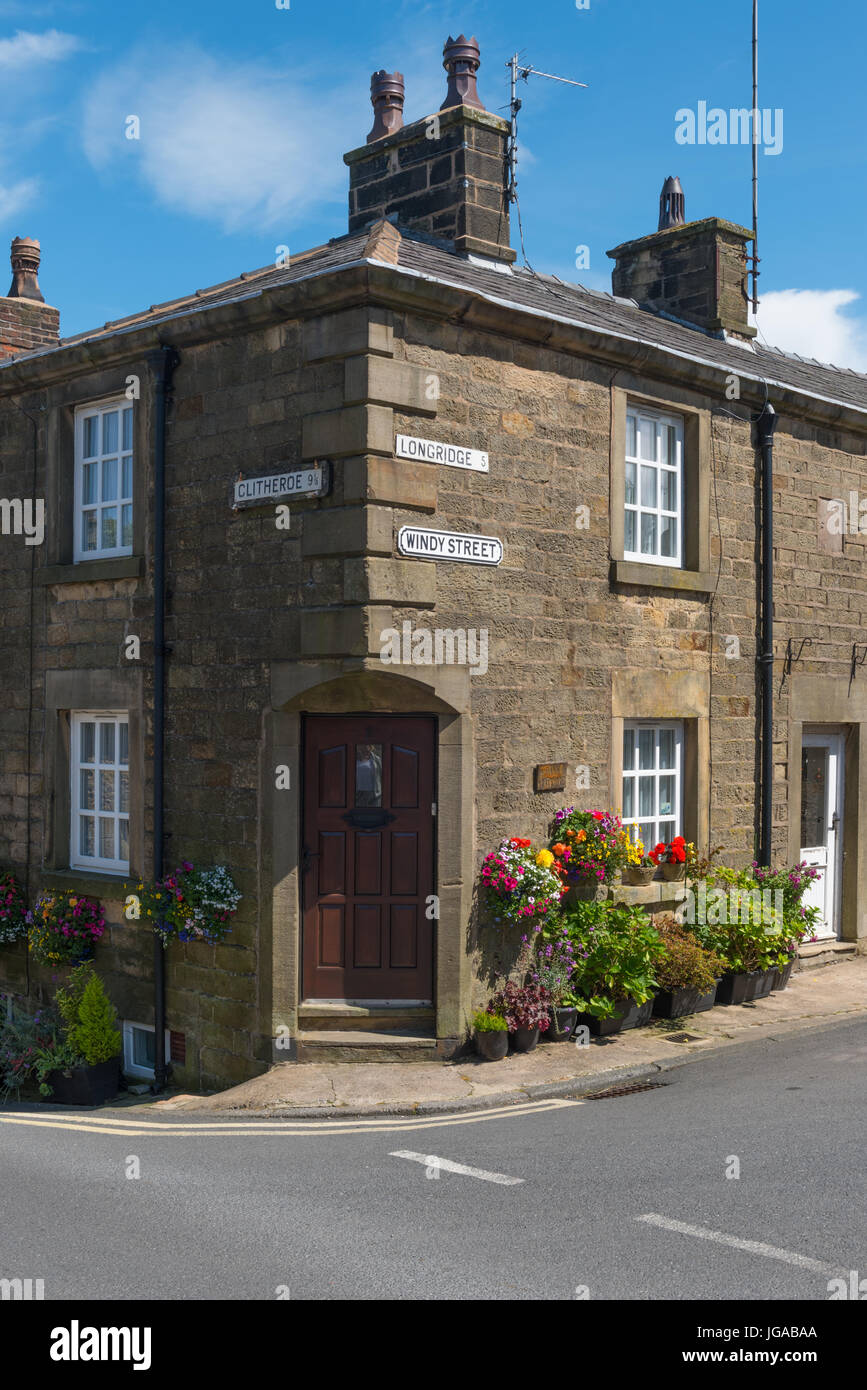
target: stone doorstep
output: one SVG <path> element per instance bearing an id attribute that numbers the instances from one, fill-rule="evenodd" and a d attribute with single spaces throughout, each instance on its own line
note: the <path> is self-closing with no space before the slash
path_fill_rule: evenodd
<path id="1" fill-rule="evenodd" d="M 856 942 L 827 939 L 803 945 L 799 948 L 796 972 L 800 973 L 835 963 L 841 963 L 851 959 L 857 955 L 857 946 Z"/>
<path id="2" fill-rule="evenodd" d="M 332 1004 L 315 1002 L 300 1005 L 298 1011 L 299 1028 L 303 1034 L 349 1031 L 355 1033 L 368 1031 L 385 1034 L 406 1032 L 433 1036 L 435 1024 L 435 1011 L 432 1006 L 404 1004 L 375 1005 Z"/>
<path id="3" fill-rule="evenodd" d="M 423 1032 L 405 1029 L 388 1031 L 338 1029 L 332 1030 L 318 1028 L 311 1031 L 299 1033 L 297 1040 L 297 1061 L 301 1063 L 378 1062 L 386 1063 L 423 1062 L 440 1063 L 444 1058 L 433 1032 Z"/>

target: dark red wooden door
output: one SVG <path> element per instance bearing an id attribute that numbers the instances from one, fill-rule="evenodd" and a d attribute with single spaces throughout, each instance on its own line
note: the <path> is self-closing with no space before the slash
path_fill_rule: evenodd
<path id="1" fill-rule="evenodd" d="M 304 901 L 303 990 L 306 999 L 401 1000 L 432 1000 L 434 921 L 429 917 L 427 900 L 434 891 L 434 720 L 423 718 L 310 716 L 305 722 L 304 767 L 304 830 L 302 872 Z"/>

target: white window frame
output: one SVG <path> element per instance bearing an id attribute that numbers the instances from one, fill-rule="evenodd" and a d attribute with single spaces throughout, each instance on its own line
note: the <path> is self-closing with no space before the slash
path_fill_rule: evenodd
<path id="1" fill-rule="evenodd" d="M 624 473 L 624 559 L 629 561 L 683 569 L 684 533 L 684 417 L 631 403 L 627 403 Z M 677 505 L 674 510 L 662 508 L 661 481 L 664 474 L 674 474 L 677 491 Z M 656 547 L 654 553 L 642 552 L 642 517 L 655 517 Z M 673 518 L 675 522 L 675 553 L 671 557 L 661 554 L 662 522 Z M 655 505 L 647 505 L 642 501 L 643 469 L 655 474 Z M 674 429 L 675 461 L 671 466 L 663 456 L 663 441 L 665 428 Z M 653 436 L 653 459 L 641 458 L 642 440 L 652 430 Z M 628 519 L 632 515 L 635 519 L 635 548 L 630 549 Z M 633 503 L 627 500 L 630 493 L 630 470 L 634 470 Z M 630 452 L 630 437 L 634 429 L 635 437 L 634 451 Z"/>
<path id="2" fill-rule="evenodd" d="M 646 854 L 660 841 L 668 843 L 675 837 L 683 834 L 683 768 L 684 726 L 682 721 L 641 719 L 624 721 L 622 786 L 621 790 L 624 809 L 626 805 L 626 780 L 631 779 L 633 786 L 633 813 L 623 812 L 623 823 L 635 828 L 644 843 L 644 850 Z M 639 778 L 652 776 L 654 780 L 654 813 L 650 818 L 639 815 Z M 654 769 L 639 769 L 639 731 L 654 731 Z M 660 818 L 659 778 L 674 775 L 673 815 Z M 664 730 L 674 732 L 674 769 L 660 768 L 660 746 L 659 733 Z M 626 764 L 626 735 L 630 732 L 635 733 L 633 763 L 630 769 Z M 654 837 L 649 844 L 640 830 L 641 824 L 653 823 Z M 663 820 L 666 827 L 664 833 L 659 829 Z"/>
<path id="3" fill-rule="evenodd" d="M 127 727 L 127 757 L 129 757 L 129 712 L 75 711 L 71 713 L 70 792 L 70 867 L 120 875 L 129 874 L 129 861 L 118 857 L 110 858 L 99 855 L 99 820 L 111 820 L 114 825 L 114 846 L 117 851 L 120 847 L 119 825 L 121 821 L 127 821 L 127 839 L 129 835 L 130 810 L 129 763 L 120 763 L 120 726 Z M 94 823 L 94 856 L 82 855 L 80 848 L 81 817 L 85 815 L 92 816 Z M 101 761 L 101 725 L 114 725 L 114 760 L 110 763 Z M 102 811 L 98 808 L 101 797 L 101 777 L 113 773 L 113 811 Z M 94 723 L 94 761 L 82 762 L 83 725 Z M 93 772 L 93 807 L 82 805 L 82 771 Z M 120 776 L 122 769 L 127 772 L 128 799 L 126 812 L 120 810 Z"/>
<path id="4" fill-rule="evenodd" d="M 76 408 L 74 421 L 75 455 L 73 559 L 75 563 L 132 555 L 134 544 L 101 547 L 101 512 L 114 504 L 116 511 L 116 538 L 120 543 L 123 532 L 123 508 L 129 505 L 134 523 L 135 427 L 134 404 L 123 395 Z M 102 417 L 114 411 L 119 412 L 117 451 L 102 452 Z M 117 497 L 103 501 L 104 461 L 117 459 Z M 95 510 L 97 515 L 97 549 L 83 548 L 83 518 L 85 511 Z M 99 453 L 84 458 L 86 421 L 95 417 L 99 419 Z M 84 470 L 86 464 L 96 468 L 97 502 L 84 504 Z M 123 413 L 126 409 L 131 412 L 132 436 L 130 448 L 123 448 Z M 128 458 L 130 462 L 130 481 L 128 491 L 123 488 L 124 461 Z"/>
<path id="5" fill-rule="evenodd" d="M 140 1031 L 155 1035 L 155 1026 L 130 1020 L 124 1020 L 122 1027 L 123 1035 L 123 1070 L 124 1074 L 147 1080 L 154 1080 L 154 1069 L 134 1063 L 134 1031 Z M 165 1050 L 164 1055 L 166 1059 L 170 1058 L 171 1045 L 170 1030 L 165 1029 Z"/>

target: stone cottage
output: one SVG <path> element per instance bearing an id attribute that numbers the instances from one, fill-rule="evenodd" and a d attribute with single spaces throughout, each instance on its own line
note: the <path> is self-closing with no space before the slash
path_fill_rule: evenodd
<path id="1" fill-rule="evenodd" d="M 450 1056 L 484 990 L 473 898 L 481 857 L 506 834 L 541 835 L 561 804 L 620 807 L 652 841 L 679 833 L 748 863 L 761 845 L 763 781 L 773 862 L 820 862 L 827 950 L 854 950 L 867 933 L 867 712 L 865 535 L 859 498 L 867 433 L 867 377 L 762 347 L 749 324 L 745 280 L 749 231 L 714 216 L 687 223 L 669 196 L 659 229 L 615 248 L 613 297 L 519 267 L 510 241 L 506 122 L 484 108 L 477 91 L 478 45 L 462 37 L 445 45 L 448 88 L 442 109 L 405 125 L 400 74 L 373 75 L 374 129 L 349 154 L 349 226 L 326 245 L 71 338 L 59 337 L 59 315 L 38 289 L 39 243 L 16 238 L 10 294 L 0 301 L 0 864 L 26 879 L 29 892 L 68 886 L 101 899 L 111 927 L 95 958 L 124 1021 L 127 1072 L 147 1078 L 166 1054 L 182 1086 L 224 1086 L 288 1058 Z M 186 860 L 228 866 L 245 897 L 226 943 L 174 945 L 166 953 L 155 1034 L 153 933 L 124 917 L 125 884 Z M 0 947 L 0 993 L 38 1000 L 51 982 L 20 945 Z M 773 659 L 761 663 L 763 499 L 773 508 Z M 762 461 L 772 463 L 772 496 L 762 499 Z M 653 907 L 663 887 L 631 890 Z"/>

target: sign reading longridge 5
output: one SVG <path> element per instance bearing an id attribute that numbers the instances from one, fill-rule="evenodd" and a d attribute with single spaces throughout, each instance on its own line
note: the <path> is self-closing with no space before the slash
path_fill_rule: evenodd
<path id="1" fill-rule="evenodd" d="M 489 455 L 485 452 L 398 434 L 396 438 L 395 451 L 398 457 L 442 464 L 474 471 L 489 472 Z"/>
<path id="2" fill-rule="evenodd" d="M 324 495 L 328 491 L 330 465 L 326 462 L 310 467 L 288 471 L 275 475 L 239 479 L 234 483 L 234 508 L 266 504 L 272 501 L 294 497 L 315 497 Z"/>
<path id="3" fill-rule="evenodd" d="M 397 540 L 398 550 L 401 555 L 433 559 L 496 566 L 502 562 L 504 552 L 502 542 L 497 538 L 475 535 L 446 532 L 417 527 L 405 526 L 400 529 Z"/>

